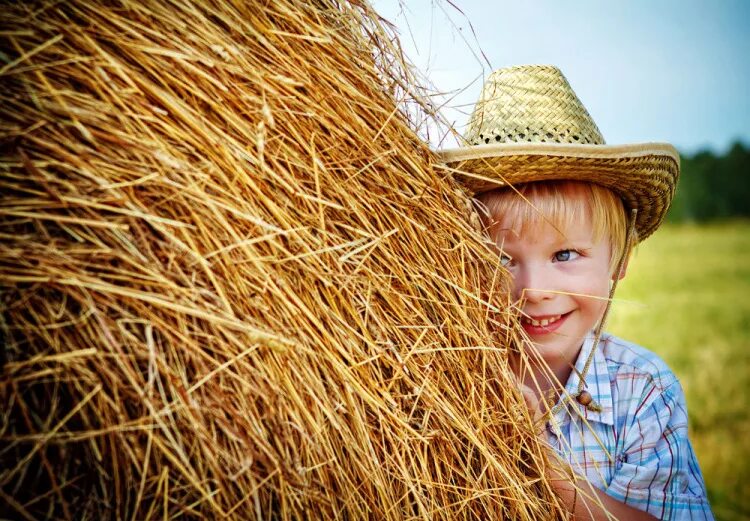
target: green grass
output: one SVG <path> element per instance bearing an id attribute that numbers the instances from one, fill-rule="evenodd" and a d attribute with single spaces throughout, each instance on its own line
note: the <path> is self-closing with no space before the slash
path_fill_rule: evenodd
<path id="1" fill-rule="evenodd" d="M 750 519 L 750 507 L 745 503 L 750 496 L 750 324 L 750 221 L 709 225 L 666 225 L 639 247 L 630 263 L 626 278 L 620 283 L 607 331 L 645 346 L 663 357 L 678 376 L 686 392 L 690 424 L 690 436 L 703 472 L 713 509 L 718 520 Z"/>

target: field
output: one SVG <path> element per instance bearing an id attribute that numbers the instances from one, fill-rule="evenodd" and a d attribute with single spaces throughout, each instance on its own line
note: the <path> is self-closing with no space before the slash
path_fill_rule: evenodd
<path id="1" fill-rule="evenodd" d="M 690 435 L 702 469 L 715 515 L 720 520 L 750 519 L 750 435 L 750 261 L 750 221 L 710 225 L 667 225 L 639 247 L 619 288 L 607 330 L 652 349 L 665 359 L 678 376 L 686 392 L 690 421 Z"/>

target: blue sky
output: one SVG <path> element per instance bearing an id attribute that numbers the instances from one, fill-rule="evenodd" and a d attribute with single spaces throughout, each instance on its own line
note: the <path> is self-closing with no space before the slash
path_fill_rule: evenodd
<path id="1" fill-rule="evenodd" d="M 666 140 L 688 154 L 707 147 L 721 152 L 738 138 L 750 145 L 750 1 L 738 0 L 651 0 L 606 1 L 584 0 L 551 1 L 451 0 L 463 14 L 445 0 L 374 0 L 374 6 L 380 14 L 397 25 L 406 54 L 439 91 L 455 95 L 443 112 L 462 131 L 473 103 L 478 98 L 483 79 L 495 68 L 530 63 L 556 64 L 562 70 L 610 144 Z M 480 48 L 488 60 L 480 57 Z"/>

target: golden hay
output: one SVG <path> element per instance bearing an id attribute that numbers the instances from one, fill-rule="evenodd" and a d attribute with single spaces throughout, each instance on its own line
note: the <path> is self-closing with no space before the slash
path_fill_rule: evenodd
<path id="1" fill-rule="evenodd" d="M 0 52 L 1 157 L 0 258 L 2 332 L 0 505 L 16 518 L 105 518 L 364 519 L 548 519 L 561 513 L 546 481 L 539 478 L 543 454 L 514 387 L 505 356 L 516 326 L 482 300 L 506 283 L 471 225 L 469 200 L 433 164 L 434 158 L 415 132 L 416 120 L 400 107 L 415 85 L 389 33 L 364 1 L 75 1 L 15 3 L 3 7 Z M 495 311 L 500 333 L 491 336 L 487 323 Z"/>

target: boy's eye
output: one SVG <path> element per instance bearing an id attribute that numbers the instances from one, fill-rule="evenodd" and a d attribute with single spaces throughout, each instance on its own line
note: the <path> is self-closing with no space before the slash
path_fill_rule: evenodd
<path id="1" fill-rule="evenodd" d="M 500 258 L 500 262 L 502 266 L 508 266 L 511 262 L 511 257 L 506 254 L 502 253 L 501 252 Z"/>
<path id="2" fill-rule="evenodd" d="M 564 262 L 572 260 L 579 256 L 578 252 L 569 249 L 567 250 L 562 250 L 555 253 L 554 257 L 556 261 L 560 262 Z"/>

